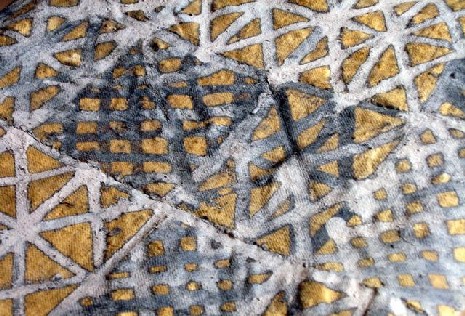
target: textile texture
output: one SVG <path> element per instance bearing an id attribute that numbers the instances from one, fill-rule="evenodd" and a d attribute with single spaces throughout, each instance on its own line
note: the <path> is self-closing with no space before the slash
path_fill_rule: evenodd
<path id="1" fill-rule="evenodd" d="M 116 315 L 120 316 L 179 315 L 337 315 L 341 316 L 382 315 L 465 315 L 465 0 L 16 0 L 0 12 L 0 315 Z"/>

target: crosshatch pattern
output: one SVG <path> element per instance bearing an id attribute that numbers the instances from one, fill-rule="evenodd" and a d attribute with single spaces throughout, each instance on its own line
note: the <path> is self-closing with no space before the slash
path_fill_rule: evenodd
<path id="1" fill-rule="evenodd" d="M 118 0 L 101 1 L 79 0 L 17 1 L 0 13 L 0 315 L 8 315 L 312 315 L 452 315 L 465 309 L 465 125 L 465 0 L 414 1 L 395 0 L 230 0 Z"/>

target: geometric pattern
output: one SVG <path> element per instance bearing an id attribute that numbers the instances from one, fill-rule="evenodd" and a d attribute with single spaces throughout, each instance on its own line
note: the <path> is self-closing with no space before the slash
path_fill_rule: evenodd
<path id="1" fill-rule="evenodd" d="M 3 297 L 11 297 L 3 303 L 15 306 L 15 312 L 30 315 L 46 314 L 65 297 L 70 294 L 89 272 L 93 271 L 103 264 L 150 219 L 153 210 L 127 210 L 129 194 L 108 183 L 97 170 L 85 170 L 67 165 L 41 150 L 41 146 L 33 141 L 31 137 L 21 132 L 13 130 L 2 137 L 2 176 L 0 187 L 2 199 L 0 211 L 2 251 L 1 257 Z M 125 225 L 117 224 L 122 217 Z M 111 233 L 115 228 L 119 228 L 118 232 Z M 89 183 L 87 179 L 96 179 Z"/>
<path id="2" fill-rule="evenodd" d="M 44 2 L 18 0 L 0 13 L 0 315 L 295 315 L 407 315 L 414 314 L 453 315 L 465 310 L 465 127 L 465 2 L 461 0 L 419 1 L 337 0 L 296 0 L 265 2 L 250 0 L 196 0 L 164 1 L 114 0 L 103 2 L 84 0 L 51 0 Z"/>
<path id="3" fill-rule="evenodd" d="M 260 260 L 260 256 L 241 253 L 244 249 L 238 245 L 220 242 L 191 226 L 175 221 L 166 222 L 158 229 L 152 232 L 143 240 L 105 276 L 107 284 L 104 294 L 99 297 L 85 297 L 80 301 L 85 314 L 92 315 L 96 312 L 109 315 L 112 311 L 121 311 L 145 313 L 155 310 L 158 314 L 218 314 L 236 311 L 245 314 L 249 304 L 256 305 L 256 298 L 273 297 L 278 287 L 287 281 L 280 275 L 274 277 L 274 271 L 282 264 L 281 260 L 274 258 L 266 262 Z"/>

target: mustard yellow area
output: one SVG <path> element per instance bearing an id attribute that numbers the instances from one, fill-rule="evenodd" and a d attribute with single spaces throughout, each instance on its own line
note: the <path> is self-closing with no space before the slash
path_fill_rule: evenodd
<path id="1" fill-rule="evenodd" d="M 90 223 L 82 223 L 68 226 L 56 230 L 46 231 L 39 234 L 49 242 L 60 252 L 74 261 L 87 270 L 91 272 L 94 268 L 93 263 L 93 254 L 92 231 Z"/>
<path id="2" fill-rule="evenodd" d="M 47 102 L 54 98 L 60 91 L 60 87 L 56 85 L 51 85 L 33 92 L 31 92 L 30 97 L 30 109 L 32 110 L 36 110 L 40 108 Z"/>
<path id="3" fill-rule="evenodd" d="M 331 89 L 332 87 L 330 80 L 331 71 L 329 66 L 323 66 L 307 70 L 301 73 L 299 77 L 299 82 L 305 83 L 316 87 L 322 89 Z"/>
<path id="4" fill-rule="evenodd" d="M 363 179 L 368 177 L 374 173 L 382 162 L 386 159 L 389 154 L 397 145 L 399 141 L 394 141 L 366 151 L 356 155 L 354 157 L 353 169 L 355 177 L 358 179 Z"/>
<path id="5" fill-rule="evenodd" d="M 75 290 L 77 286 L 71 285 L 66 287 L 47 290 L 43 290 L 26 295 L 24 300 L 25 312 L 25 316 L 46 316 L 65 298 Z"/>
<path id="6" fill-rule="evenodd" d="M 30 202 L 31 206 L 31 211 L 35 210 L 39 206 L 53 195 L 70 180 L 75 175 L 72 173 L 65 173 L 59 175 L 41 179 L 37 180 L 31 181 L 28 186 L 28 198 Z"/>
<path id="7" fill-rule="evenodd" d="M 310 52 L 301 60 L 300 64 L 303 64 L 311 62 L 327 56 L 329 52 L 328 43 L 328 39 L 329 38 L 325 37 L 318 41 L 316 45 L 315 49 Z"/>
<path id="8" fill-rule="evenodd" d="M 213 41 L 222 33 L 244 13 L 241 12 L 233 12 L 235 13 L 231 13 L 218 16 L 213 19 L 212 20 L 210 24 L 210 37 L 211 41 Z"/>
<path id="9" fill-rule="evenodd" d="M 297 121 L 306 117 L 314 112 L 319 108 L 325 103 L 324 99 L 317 96 L 308 94 L 300 91 L 292 89 L 288 89 L 286 92 L 291 114 L 293 120 Z"/>
<path id="10" fill-rule="evenodd" d="M 72 50 L 62 51 L 54 54 L 54 56 L 58 61 L 64 65 L 75 67 L 79 67 L 81 63 L 82 50 L 80 49 L 70 49 Z"/>
<path id="11" fill-rule="evenodd" d="M 325 210 L 314 215 L 310 218 L 309 227 L 310 236 L 314 237 L 316 233 L 325 225 L 327 221 L 333 217 L 339 212 L 341 208 L 341 204 L 336 204 Z"/>
<path id="12" fill-rule="evenodd" d="M 7 29 L 17 32 L 26 37 L 29 37 L 31 33 L 33 20 L 29 18 L 25 19 L 23 19 L 12 23 L 6 26 Z"/>
<path id="13" fill-rule="evenodd" d="M 370 72 L 368 79 L 369 86 L 373 86 L 378 85 L 382 81 L 389 78 L 393 77 L 399 73 L 399 70 L 394 49 L 394 47 L 390 46 L 383 52 L 378 61 L 373 67 Z"/>
<path id="14" fill-rule="evenodd" d="M 54 208 L 46 215 L 45 219 L 48 220 L 70 216 L 82 214 L 87 212 L 89 208 L 88 195 L 87 186 L 80 186 L 77 190 L 67 197 L 58 205 Z"/>
<path id="15" fill-rule="evenodd" d="M 26 153 L 28 164 L 28 168 L 29 172 L 34 173 L 38 173 L 51 170 L 56 169 L 62 166 L 62 164 L 54 158 L 50 157 L 50 156 L 46 154 L 31 146 L 27 149 Z"/>
<path id="16" fill-rule="evenodd" d="M 231 44 L 241 40 L 253 37 L 261 34 L 261 22 L 259 18 L 253 20 L 247 24 L 237 33 L 232 37 L 229 39 L 228 44 Z"/>
<path id="17" fill-rule="evenodd" d="M 10 288 L 12 286 L 13 276 L 14 261 L 14 257 L 13 253 L 9 253 L 0 258 L 0 289 Z"/>
<path id="18" fill-rule="evenodd" d="M 191 96 L 185 95 L 170 95 L 167 97 L 167 101 L 170 105 L 172 107 L 176 109 L 193 109 L 193 101 Z"/>
<path id="19" fill-rule="evenodd" d="M 230 92 L 221 92 L 217 93 L 213 93 L 209 94 L 203 96 L 202 99 L 205 105 L 211 107 L 218 106 L 231 103 L 234 101 L 234 94 Z"/>
<path id="20" fill-rule="evenodd" d="M 62 41 L 69 41 L 85 37 L 86 35 L 89 24 L 88 22 L 83 22 L 81 23 L 72 29 L 67 33 L 63 36 Z"/>
<path id="21" fill-rule="evenodd" d="M 262 156 L 263 158 L 272 162 L 277 163 L 283 161 L 286 157 L 286 151 L 283 146 L 278 146 L 269 151 L 262 154 Z"/>
<path id="22" fill-rule="evenodd" d="M 13 115 L 15 104 L 15 98 L 13 97 L 7 97 L 1 102 L 0 103 L 0 120 L 4 120 L 11 124 L 13 121 Z"/>
<path id="23" fill-rule="evenodd" d="M 263 315 L 264 316 L 284 316 L 288 315 L 288 311 L 286 299 L 285 292 L 280 292 L 274 296 L 270 303 L 267 307 Z"/>
<path id="24" fill-rule="evenodd" d="M 200 28 L 198 23 L 190 22 L 184 22 L 172 26 L 168 29 L 171 31 L 175 33 L 181 37 L 181 38 L 186 40 L 197 46 L 199 43 Z"/>
<path id="25" fill-rule="evenodd" d="M 437 81 L 439 76 L 442 72 L 444 68 L 444 63 L 441 63 L 430 68 L 426 71 L 419 74 L 414 80 L 414 82 L 418 91 L 419 98 L 421 102 L 425 102 L 431 95 L 436 86 Z"/>
<path id="26" fill-rule="evenodd" d="M 385 20 L 384 14 L 380 11 L 376 11 L 374 12 L 370 12 L 353 18 L 353 20 L 370 28 L 374 30 L 379 32 L 383 32 L 387 30 Z"/>
<path id="27" fill-rule="evenodd" d="M 226 57 L 232 59 L 240 63 L 243 63 L 260 69 L 264 69 L 263 53 L 263 49 L 261 44 L 255 44 L 248 46 L 234 50 L 229 51 L 222 53 Z"/>
<path id="28" fill-rule="evenodd" d="M 201 13 L 202 7 L 202 0 L 192 0 L 182 11 L 182 13 L 192 15 L 198 15 Z"/>
<path id="29" fill-rule="evenodd" d="M 301 132 L 297 137 L 297 143 L 300 149 L 303 149 L 307 147 L 313 143 L 317 140 L 320 133 L 323 129 L 326 123 L 324 119 L 323 119 L 314 125 L 309 127 Z"/>
<path id="30" fill-rule="evenodd" d="M 159 71 L 165 73 L 175 72 L 179 70 L 182 66 L 182 60 L 179 58 L 168 58 L 159 62 L 158 67 Z"/>
<path id="31" fill-rule="evenodd" d="M 397 4 L 394 8 L 395 13 L 399 16 L 405 13 L 406 12 L 418 2 L 416 1 L 410 1 L 408 2 L 402 3 L 398 5 Z"/>
<path id="32" fill-rule="evenodd" d="M 442 23 L 435 24 L 415 32 L 414 34 L 418 36 L 423 37 L 434 39 L 438 39 L 445 40 L 450 42 L 451 41 L 451 37 L 448 26 L 445 22 L 440 22 Z"/>
<path id="33" fill-rule="evenodd" d="M 149 256 L 160 256 L 165 254 L 165 250 L 164 245 L 162 240 L 156 240 L 150 242 L 147 247 L 147 251 Z"/>
<path id="34" fill-rule="evenodd" d="M 223 8 L 229 6 L 237 6 L 246 3 L 254 2 L 256 0 L 213 0 L 212 5 L 212 10 L 215 11 Z"/>
<path id="35" fill-rule="evenodd" d="M 316 169 L 331 175 L 337 177 L 339 176 L 338 163 L 339 162 L 335 160 L 319 166 L 319 167 Z"/>
<path id="36" fill-rule="evenodd" d="M 413 24 L 419 24 L 436 17 L 440 14 L 437 8 L 434 4 L 429 4 L 422 8 L 419 12 L 419 13 L 412 17 L 411 22 Z"/>
<path id="37" fill-rule="evenodd" d="M 276 183 L 273 183 L 254 188 L 250 190 L 249 214 L 251 218 L 252 217 L 267 204 L 270 199 L 279 186 L 280 185 Z"/>
<path id="38" fill-rule="evenodd" d="M 268 280 L 271 276 L 272 274 L 270 271 L 269 273 L 253 274 L 248 277 L 247 281 L 251 284 L 262 284 Z"/>
<path id="39" fill-rule="evenodd" d="M 366 62 L 370 52 L 370 48 L 365 47 L 356 51 L 349 56 L 343 61 L 342 66 L 342 75 L 344 83 L 347 84 L 351 82 L 353 78 L 356 74 L 361 65 Z"/>
<path id="40" fill-rule="evenodd" d="M 255 129 L 252 136 L 252 140 L 254 140 L 254 141 L 267 138 L 279 131 L 281 127 L 280 124 L 280 120 L 277 111 L 275 107 L 271 108 L 267 115 L 260 123 Z"/>
<path id="41" fill-rule="evenodd" d="M 31 282 L 40 282 L 53 279 L 57 277 L 61 279 L 66 279 L 75 275 L 67 269 L 63 267 L 53 260 L 47 256 L 34 245 L 29 245 L 26 251 L 26 268 L 25 277 L 26 281 Z"/>
<path id="42" fill-rule="evenodd" d="M 379 113 L 374 111 L 359 107 L 355 108 L 355 124 L 354 139 L 356 143 L 359 143 L 367 141 L 400 125 L 403 124 L 403 120 L 399 118 Z"/>
<path id="43" fill-rule="evenodd" d="M 318 12 L 326 12 L 330 9 L 328 5 L 327 0 L 289 0 L 289 2 L 297 4 Z"/>
<path id="44" fill-rule="evenodd" d="M 149 219 L 152 214 L 152 210 L 142 210 L 140 211 L 127 213 L 123 214 L 119 217 L 111 221 L 105 223 L 105 227 L 109 234 L 107 237 L 107 247 L 105 251 L 105 257 L 108 259 L 118 250 L 131 238 L 137 233 L 140 229 Z"/>
<path id="45" fill-rule="evenodd" d="M 231 228 L 234 227 L 235 210 L 237 195 L 238 194 L 232 193 L 217 198 L 212 201 L 212 203 L 200 202 L 199 208 L 194 212 L 198 216 L 204 218 L 215 224 Z"/>
<path id="46" fill-rule="evenodd" d="M 15 163 L 14 156 L 12 152 L 7 151 L 5 152 L 0 153 L 0 178 L 8 177 L 12 177 L 15 176 Z"/>
<path id="47" fill-rule="evenodd" d="M 403 86 L 399 86 L 387 92 L 377 93 L 379 94 L 374 95 L 372 99 L 374 103 L 383 106 L 383 107 L 396 109 L 402 111 L 408 111 L 408 107 L 407 98 L 406 92 Z"/>
<path id="48" fill-rule="evenodd" d="M 79 4 L 79 0 L 50 0 L 49 3 L 50 6 L 61 7 L 70 7 L 75 6 Z"/>
<path id="49" fill-rule="evenodd" d="M 2 89 L 10 86 L 17 83 L 19 81 L 22 68 L 18 66 L 14 68 L 1 77 L 0 78 L 0 89 Z M 1 37 L 0 39 L 0 44 L 1 42 Z"/>
<path id="50" fill-rule="evenodd" d="M 258 239 L 256 242 L 259 246 L 263 246 L 267 250 L 278 254 L 287 256 L 290 255 L 291 249 L 290 250 L 291 244 L 291 236 L 290 229 L 287 225 L 277 230 Z"/>
<path id="51" fill-rule="evenodd" d="M 445 47 L 432 45 L 423 43 L 407 43 L 405 47 L 410 60 L 410 62 L 413 66 L 431 61 L 438 58 L 446 55 L 452 52 L 449 48 Z"/>
<path id="52" fill-rule="evenodd" d="M 12 185 L 10 186 L 0 186 L 0 212 L 9 216 L 14 217 L 16 216 L 16 187 Z"/>
<path id="53" fill-rule="evenodd" d="M 323 145 L 317 150 L 317 153 L 321 153 L 331 151 L 337 149 L 339 145 L 339 134 L 337 133 L 335 133 L 327 139 Z"/>
<path id="54" fill-rule="evenodd" d="M 104 42 L 96 44 L 95 48 L 94 59 L 96 61 L 103 59 L 109 55 L 111 54 L 111 53 L 116 47 L 117 46 L 115 42 L 113 41 L 107 41 L 109 42 Z"/>
<path id="55" fill-rule="evenodd" d="M 279 29 L 288 25 L 289 25 L 301 22 L 306 22 L 309 20 L 308 19 L 300 15 L 286 11 L 275 8 L 274 7 L 272 11 L 273 23 L 273 29 Z"/>
<path id="56" fill-rule="evenodd" d="M 312 32 L 311 27 L 302 29 L 291 31 L 280 36 L 275 39 L 276 51 L 279 65 L 283 64 L 286 58 L 309 37 Z"/>
<path id="57" fill-rule="evenodd" d="M 447 192 L 438 193 L 436 196 L 439 205 L 444 208 L 448 208 L 455 207 L 459 205 L 459 198 L 456 192 L 454 191 L 451 191 Z"/>
<path id="58" fill-rule="evenodd" d="M 13 316 L 13 300 L 11 299 L 3 299 L 5 300 L 0 300 L 0 314 L 4 315 L 5 316 Z"/>
<path id="59" fill-rule="evenodd" d="M 151 154 L 160 155 L 167 154 L 168 152 L 168 143 L 166 139 L 159 137 L 154 137 L 156 138 L 148 139 L 143 139 L 141 142 L 141 147 L 144 153 Z"/>
<path id="60" fill-rule="evenodd" d="M 150 193 L 153 193 L 161 197 L 163 197 L 173 190 L 174 188 L 174 184 L 170 183 L 162 182 L 158 182 L 156 183 L 151 183 L 146 185 L 146 191 Z"/>
<path id="61" fill-rule="evenodd" d="M 328 287 L 321 283 L 314 281 L 303 281 L 299 286 L 299 295 L 301 304 L 304 309 L 310 308 L 319 304 L 324 303 L 329 304 L 341 299 L 343 297 L 343 293 L 332 289 Z"/>
<path id="62" fill-rule="evenodd" d="M 379 0 L 358 0 L 354 7 L 354 8 L 359 9 L 369 7 L 374 5 L 378 3 Z"/>
<path id="63" fill-rule="evenodd" d="M 380 240 L 385 243 L 394 243 L 399 241 L 400 240 L 400 236 L 399 231 L 395 230 L 389 230 L 384 232 L 379 235 Z"/>
<path id="64" fill-rule="evenodd" d="M 47 23 L 47 31 L 53 31 L 59 28 L 65 21 L 65 19 L 61 17 L 57 16 L 52 16 L 48 18 Z"/>
<path id="65" fill-rule="evenodd" d="M 234 84 L 235 80 L 235 73 L 229 70 L 221 70 L 219 71 L 214 73 L 208 76 L 202 77 L 197 80 L 198 84 L 202 86 L 207 85 L 205 86 L 216 85 L 230 85 Z"/>

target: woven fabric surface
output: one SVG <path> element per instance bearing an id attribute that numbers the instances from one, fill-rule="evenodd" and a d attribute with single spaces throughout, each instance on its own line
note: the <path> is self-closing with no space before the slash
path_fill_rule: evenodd
<path id="1" fill-rule="evenodd" d="M 179 315 L 431 315 L 448 316 L 465 315 L 465 0 L 17 0 L 0 12 L 0 315 L 116 315 L 120 316 Z"/>

